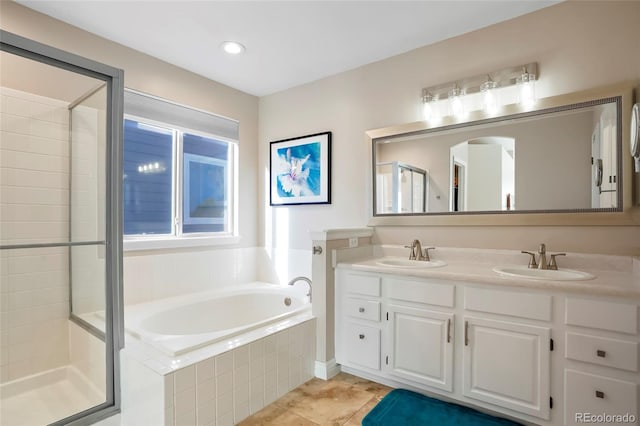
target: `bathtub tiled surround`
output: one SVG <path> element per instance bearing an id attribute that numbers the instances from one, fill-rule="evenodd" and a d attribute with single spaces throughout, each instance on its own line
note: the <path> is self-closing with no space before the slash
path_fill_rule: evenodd
<path id="1" fill-rule="evenodd" d="M 126 306 L 179 295 L 207 291 L 257 281 L 281 284 L 285 284 L 294 277 L 301 275 L 311 277 L 311 255 L 310 250 L 281 249 L 260 247 L 247 247 L 249 248 L 202 249 L 190 251 L 126 251 L 123 259 L 124 301 Z"/>
<path id="2" fill-rule="evenodd" d="M 296 387 L 312 378 L 315 355 L 315 319 L 311 319 L 252 342 L 194 362 L 193 358 L 161 362 L 157 359 L 144 359 L 144 351 L 134 344 L 122 351 L 123 375 L 123 409 L 120 418 L 120 425 L 160 424 L 169 425 L 232 425 L 255 413 Z M 199 353 L 201 357 L 206 349 L 202 348 Z"/>

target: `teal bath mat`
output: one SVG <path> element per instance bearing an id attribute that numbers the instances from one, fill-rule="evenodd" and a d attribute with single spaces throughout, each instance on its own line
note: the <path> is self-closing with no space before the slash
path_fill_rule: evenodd
<path id="1" fill-rule="evenodd" d="M 363 426 L 476 426 L 514 426 L 519 424 L 506 419 L 494 417 L 469 408 L 442 401 L 403 389 L 395 389 L 385 396 L 366 416 L 362 422 Z"/>

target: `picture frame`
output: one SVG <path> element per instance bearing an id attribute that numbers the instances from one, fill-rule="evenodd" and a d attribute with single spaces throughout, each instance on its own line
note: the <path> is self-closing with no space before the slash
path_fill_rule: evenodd
<path id="1" fill-rule="evenodd" d="M 302 136 L 270 142 L 270 206 L 313 204 L 331 204 L 331 131 Z"/>

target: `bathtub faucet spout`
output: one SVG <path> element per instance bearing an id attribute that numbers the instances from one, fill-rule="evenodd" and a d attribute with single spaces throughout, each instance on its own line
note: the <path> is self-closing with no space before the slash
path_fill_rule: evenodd
<path id="1" fill-rule="evenodd" d="M 309 288 L 307 295 L 309 298 L 309 302 L 311 302 L 312 298 L 312 281 L 308 278 L 303 276 L 299 276 L 294 278 L 288 282 L 288 285 L 292 286 L 298 281 L 304 281 L 308 284 Z"/>

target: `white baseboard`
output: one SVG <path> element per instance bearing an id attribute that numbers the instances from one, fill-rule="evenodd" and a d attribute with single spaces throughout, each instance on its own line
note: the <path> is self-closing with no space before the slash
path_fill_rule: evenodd
<path id="1" fill-rule="evenodd" d="M 319 361 L 315 361 L 315 367 L 314 372 L 315 376 L 323 380 L 327 380 L 337 375 L 341 370 L 340 366 L 336 362 L 334 358 L 330 360 L 325 362 Z"/>

